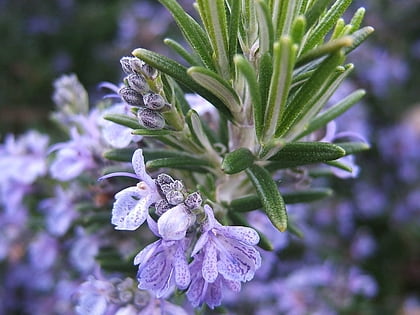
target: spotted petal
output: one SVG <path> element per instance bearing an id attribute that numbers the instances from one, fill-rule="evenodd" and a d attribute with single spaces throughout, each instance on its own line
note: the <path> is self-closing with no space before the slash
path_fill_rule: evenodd
<path id="1" fill-rule="evenodd" d="M 259 237 L 258 233 L 253 229 L 248 227 L 236 226 L 227 226 L 222 229 L 224 235 L 230 238 L 232 238 L 242 242 L 248 245 L 254 245 L 258 244 L 260 238 Z"/>
<path id="2" fill-rule="evenodd" d="M 116 225 L 115 229 L 122 230 L 134 230 L 138 228 L 146 219 L 148 214 L 148 209 L 150 205 L 150 198 L 142 196 L 141 191 L 134 187 L 130 187 L 123 190 L 115 195 L 116 200 L 113 207 L 111 223 Z"/>
<path id="3" fill-rule="evenodd" d="M 155 181 L 147 174 L 144 161 L 144 158 L 142 153 L 142 149 L 137 149 L 134 153 L 132 157 L 132 162 L 133 168 L 137 176 L 148 185 L 151 190 L 155 190 L 156 186 Z"/>

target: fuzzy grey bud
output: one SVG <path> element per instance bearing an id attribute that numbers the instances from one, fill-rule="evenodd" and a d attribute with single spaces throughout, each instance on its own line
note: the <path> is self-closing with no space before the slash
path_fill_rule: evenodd
<path id="1" fill-rule="evenodd" d="M 118 92 L 122 99 L 128 104 L 134 106 L 144 106 L 143 98 L 141 94 L 134 90 L 128 87 L 122 87 Z"/>
<path id="2" fill-rule="evenodd" d="M 200 207 L 202 202 L 202 198 L 199 192 L 193 192 L 187 196 L 184 202 L 187 207 L 191 210 L 192 210 L 196 209 Z"/>
<path id="3" fill-rule="evenodd" d="M 184 200 L 184 196 L 182 192 L 180 191 L 175 190 L 171 190 L 166 194 L 166 198 L 169 204 L 173 205 L 177 205 L 183 202 Z"/>
<path id="4" fill-rule="evenodd" d="M 165 121 L 162 115 L 158 112 L 145 108 L 140 108 L 137 113 L 137 115 L 139 122 L 144 128 L 153 130 L 157 130 L 162 129 L 165 125 Z"/>
<path id="5" fill-rule="evenodd" d="M 122 65 L 122 69 L 127 75 L 134 73 L 140 73 L 142 68 L 142 61 L 139 59 L 135 57 L 124 57 L 120 59 L 121 67 Z"/>
<path id="6" fill-rule="evenodd" d="M 180 191 L 184 189 L 184 186 L 180 180 L 175 180 L 171 185 L 172 189 L 178 191 Z"/>
<path id="7" fill-rule="evenodd" d="M 143 96 L 143 100 L 146 107 L 153 110 L 159 110 L 163 108 L 166 104 L 165 100 L 164 99 L 161 95 L 153 93 L 148 93 Z"/>
<path id="8" fill-rule="evenodd" d="M 141 70 L 144 75 L 150 79 L 154 80 L 156 79 L 158 75 L 158 71 L 156 69 L 149 65 L 144 62 L 142 64 L 142 70 Z"/>
<path id="9" fill-rule="evenodd" d="M 156 179 L 156 183 L 160 186 L 164 184 L 170 184 L 174 182 L 174 180 L 170 175 L 163 173 L 162 173 L 158 175 Z"/>
<path id="10" fill-rule="evenodd" d="M 158 216 L 160 216 L 172 207 L 165 199 L 160 199 L 162 200 L 158 200 L 155 204 L 155 211 Z"/>
<path id="11" fill-rule="evenodd" d="M 148 84 L 143 76 L 139 74 L 135 74 L 133 73 L 126 77 L 125 80 L 128 86 L 132 89 L 141 94 L 144 94 L 148 92 L 149 91 L 149 87 Z"/>

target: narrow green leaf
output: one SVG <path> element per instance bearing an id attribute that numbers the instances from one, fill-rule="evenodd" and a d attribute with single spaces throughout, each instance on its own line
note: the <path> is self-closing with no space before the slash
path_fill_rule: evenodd
<path id="1" fill-rule="evenodd" d="M 317 47 L 310 51 L 304 54 L 299 57 L 296 63 L 296 67 L 302 66 L 304 64 L 327 55 L 334 53 L 338 51 L 343 48 L 350 47 L 353 45 L 353 38 L 350 36 L 346 36 L 327 42 L 327 43 Z"/>
<path id="2" fill-rule="evenodd" d="M 286 193 L 282 194 L 285 204 L 307 203 L 317 201 L 329 197 L 333 194 L 332 190 L 328 188 L 316 188 Z M 229 211 L 240 212 L 247 212 L 263 208 L 262 207 L 262 204 L 258 196 L 259 195 L 247 195 L 240 198 L 231 201 L 231 202 L 228 206 Z"/>
<path id="3" fill-rule="evenodd" d="M 278 122 L 280 121 L 285 110 L 286 103 L 291 81 L 296 53 L 297 49 L 296 45 L 294 45 L 289 37 L 282 37 L 279 42 L 274 43 L 274 55 L 273 57 L 274 61 L 273 68 L 274 68 L 271 81 L 268 98 L 268 102 L 264 117 L 264 142 L 268 142 L 275 133 Z"/>
<path id="4" fill-rule="evenodd" d="M 317 1 L 313 1 L 313 5 L 308 12 L 305 13 L 305 15 L 307 23 L 307 29 L 308 29 L 313 26 L 332 1 L 333 0 L 321 0 Z"/>
<path id="5" fill-rule="evenodd" d="M 333 31 L 333 33 L 331 35 L 330 40 L 333 40 L 339 38 L 342 33 L 345 26 L 345 22 L 343 18 L 339 18 L 341 19 L 338 19 Z"/>
<path id="6" fill-rule="evenodd" d="M 147 50 L 145 49 L 139 48 L 134 50 L 132 54 L 158 70 L 170 76 L 183 85 L 189 89 L 199 94 L 206 99 L 213 105 L 222 113 L 229 119 L 232 119 L 232 114 L 231 113 L 224 103 L 209 91 L 194 81 L 187 73 L 187 69 L 183 66 L 175 61 L 162 55 Z"/>
<path id="7" fill-rule="evenodd" d="M 337 160 L 338 161 L 328 161 L 324 163 L 327 164 L 327 165 L 335 167 L 348 172 L 351 173 L 353 172 L 353 168 L 349 165 L 341 162 Z"/>
<path id="8" fill-rule="evenodd" d="M 240 148 L 236 150 L 228 153 L 227 153 L 224 158 L 221 165 L 221 169 L 227 174 L 235 174 L 240 172 L 244 170 L 252 165 L 254 161 L 254 156 L 250 150 L 246 148 Z"/>
<path id="9" fill-rule="evenodd" d="M 346 154 L 345 150 L 338 146 L 327 142 L 293 142 L 286 145 L 278 152 L 269 159 L 273 161 L 278 169 L 293 167 L 310 164 L 335 160 L 342 157 Z"/>
<path id="10" fill-rule="evenodd" d="M 207 167 L 211 166 L 209 162 L 203 159 L 200 159 L 193 157 L 182 156 L 184 157 L 171 157 L 158 159 L 154 160 L 150 160 L 146 162 L 146 167 L 150 169 L 151 168 L 155 169 L 156 168 L 175 168 L 182 169 L 197 170 L 197 168 L 203 168 L 204 171 Z"/>
<path id="11" fill-rule="evenodd" d="M 244 216 L 236 212 L 228 212 L 228 215 L 234 225 L 249 227 L 253 228 L 258 234 L 260 238 L 258 245 L 261 248 L 268 251 L 272 251 L 274 248 L 272 244 L 265 235 L 258 230 L 254 227 L 250 225 Z"/>
<path id="12" fill-rule="evenodd" d="M 256 11 L 258 24 L 259 40 L 259 53 L 262 55 L 268 52 L 272 53 L 273 44 L 274 40 L 274 30 L 270 13 L 268 6 L 264 0 L 258 0 L 257 2 Z"/>
<path id="13" fill-rule="evenodd" d="M 192 78 L 196 82 L 208 90 L 222 101 L 229 110 L 234 113 L 236 112 L 240 112 L 241 108 L 239 98 L 235 91 L 224 79 L 214 72 L 204 68 L 200 67 L 190 67 L 187 72 Z"/>
<path id="14" fill-rule="evenodd" d="M 358 30 L 359 30 L 360 27 L 365 15 L 365 8 L 361 7 L 355 13 L 350 22 L 350 23 L 352 26 L 352 33 Z"/>
<path id="15" fill-rule="evenodd" d="M 366 40 L 366 38 L 374 32 L 374 28 L 369 26 L 365 27 L 364 27 L 356 31 L 351 35 L 353 39 L 353 45 L 350 46 L 345 49 L 345 53 L 348 54 L 356 48 L 364 41 Z"/>
<path id="16" fill-rule="evenodd" d="M 287 214 L 285 204 L 283 199 L 278 189 L 276 184 L 269 173 L 262 167 L 255 164 L 246 170 L 248 176 L 251 181 L 256 189 L 258 195 L 262 203 L 263 208 L 273 225 L 279 230 L 283 232 L 287 229 Z"/>
<path id="17" fill-rule="evenodd" d="M 347 156 L 348 155 L 349 155 L 357 153 L 364 151 L 371 149 L 370 148 L 369 144 L 365 142 L 343 142 L 339 143 L 335 143 L 335 145 L 339 146 L 345 150 Z"/>
<path id="18" fill-rule="evenodd" d="M 299 45 L 300 46 L 305 33 L 306 25 L 306 21 L 305 16 L 301 15 L 302 16 L 297 16 L 295 20 L 293 22 L 291 32 L 291 37 L 294 43 Z"/>
<path id="19" fill-rule="evenodd" d="M 231 2 L 230 9 L 229 31 L 228 32 L 229 35 L 228 38 L 229 60 L 233 60 L 234 55 L 237 53 L 238 45 L 239 28 L 241 8 L 241 4 L 240 1 L 235 0 Z"/>
<path id="20" fill-rule="evenodd" d="M 132 131 L 133 136 L 134 135 L 151 136 L 163 136 L 173 134 L 174 132 L 170 130 L 165 129 L 159 130 L 141 129 L 136 129 Z"/>
<path id="21" fill-rule="evenodd" d="M 159 0 L 172 14 L 177 24 L 180 28 L 185 38 L 201 58 L 204 64 L 210 69 L 214 70 L 214 66 L 212 61 L 210 48 L 211 46 L 206 33 L 196 21 L 189 15 L 185 11 L 175 0 Z"/>
<path id="22" fill-rule="evenodd" d="M 271 80 L 273 69 L 273 59 L 271 53 L 266 53 L 261 56 L 259 65 L 258 76 L 258 85 L 260 90 L 261 100 L 261 111 L 262 111 L 261 115 L 264 117 L 265 112 L 267 104 Z"/>
<path id="23" fill-rule="evenodd" d="M 310 36 L 307 41 L 303 49 L 303 53 L 305 53 L 321 43 L 323 39 L 327 34 L 335 25 L 337 21 L 342 15 L 348 7 L 351 4 L 352 0 L 337 0 L 321 19 L 315 28 L 311 31 Z"/>
<path id="24" fill-rule="evenodd" d="M 312 188 L 314 189 L 310 189 L 297 191 L 286 193 L 283 194 L 283 197 L 286 204 L 307 203 L 316 201 L 332 196 L 333 192 L 334 191 L 328 188 Z"/>
<path id="25" fill-rule="evenodd" d="M 280 123 L 277 128 L 276 137 L 280 137 L 286 134 L 296 122 L 298 122 L 311 108 L 319 99 L 320 93 L 326 89 L 330 83 L 329 78 L 334 75 L 335 69 L 344 59 L 344 55 L 340 52 L 337 52 L 325 59 L 314 73 L 309 80 L 307 80 L 287 107 Z"/>
<path id="26" fill-rule="evenodd" d="M 107 151 L 103 153 L 104 158 L 111 160 L 125 162 L 130 162 L 132 161 L 132 157 L 135 150 L 135 148 L 122 148 L 118 149 L 112 149 Z"/>
<path id="27" fill-rule="evenodd" d="M 145 161 L 154 160 L 165 158 L 178 158 L 191 157 L 191 155 L 187 154 L 184 152 L 171 149 L 172 150 L 159 149 L 143 148 L 143 154 Z"/>
<path id="28" fill-rule="evenodd" d="M 186 120 L 186 121 L 189 127 L 191 134 L 192 137 L 195 143 L 200 147 L 204 148 L 208 150 L 213 150 L 212 147 L 210 140 L 209 140 L 207 135 L 204 130 L 203 125 L 198 114 L 193 110 L 192 109 L 187 113 Z"/>
<path id="29" fill-rule="evenodd" d="M 143 127 L 141 126 L 136 118 L 121 114 L 105 114 L 104 119 L 111 121 L 120 125 L 128 127 L 132 129 L 139 129 Z"/>
<path id="30" fill-rule="evenodd" d="M 210 42 L 213 48 L 214 58 L 216 59 L 218 67 L 218 73 L 224 78 L 229 78 L 230 66 L 228 58 L 228 28 L 227 23 L 225 1 L 223 0 L 198 0 L 200 14 L 203 18 L 208 35 L 210 39 Z"/>
<path id="31" fill-rule="evenodd" d="M 273 0 L 274 7 L 273 14 L 273 24 L 275 31 L 275 39 L 279 38 L 283 36 L 290 36 L 292 24 L 299 10 L 298 1 L 291 1 Z"/>
<path id="32" fill-rule="evenodd" d="M 247 83 L 249 92 L 250 92 L 253 110 L 255 130 L 258 139 L 260 139 L 262 134 L 263 123 L 264 115 L 264 110 L 262 107 L 260 91 L 257 87 L 258 85 L 256 74 L 251 64 L 244 57 L 240 55 L 236 55 L 234 58 L 234 62 L 239 72 L 243 74 Z"/>
<path id="33" fill-rule="evenodd" d="M 333 106 L 328 109 L 312 120 L 304 132 L 299 135 L 298 138 L 302 138 L 302 137 L 311 133 L 321 128 L 334 119 L 339 116 L 350 108 L 360 100 L 366 93 L 364 90 L 357 90 Z"/>
<path id="34" fill-rule="evenodd" d="M 194 66 L 201 66 L 201 59 L 200 61 L 196 60 L 195 55 L 190 52 L 189 52 L 180 44 L 176 41 L 172 39 L 168 38 L 166 38 L 165 40 L 164 38 L 164 43 L 177 53 L 180 56 L 191 65 Z"/>

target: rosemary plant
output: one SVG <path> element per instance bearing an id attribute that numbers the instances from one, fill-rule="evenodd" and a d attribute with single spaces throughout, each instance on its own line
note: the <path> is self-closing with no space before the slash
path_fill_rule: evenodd
<path id="1" fill-rule="evenodd" d="M 264 212 L 279 233 L 292 233 L 300 237 L 299 224 L 288 219 L 287 204 L 314 201 L 331 195 L 331 188 L 311 185 L 311 178 L 335 174 L 335 170 L 347 172 L 349 178 L 355 174 L 348 156 L 369 148 L 368 144 L 359 136 L 349 133 L 343 135 L 331 133 L 334 120 L 361 99 L 366 92 L 358 89 L 335 104 L 329 104 L 329 99 L 353 69 L 353 64 L 346 63 L 346 57 L 374 31 L 372 27 L 361 27 L 365 9 L 359 8 L 348 23 L 342 17 L 352 0 L 299 0 L 294 1 L 266 0 L 197 0 L 195 6 L 201 21 L 194 20 L 175 0 L 158 0 L 171 12 L 189 48 L 172 39 L 166 39 L 165 44 L 181 57 L 182 63 L 143 48 L 134 49 L 132 57 L 121 58 L 122 69 L 127 75 L 121 87 L 111 87 L 130 108 L 127 114 L 106 114 L 105 119 L 131 129 L 131 134 L 143 137 L 140 146 L 108 150 L 104 156 L 111 160 L 132 162 L 135 174 L 118 172 L 106 175 L 101 179 L 122 175 L 138 178 L 139 184 L 116 193 L 111 222 L 120 230 L 135 230 L 145 221 L 159 240 L 143 249 L 137 256 L 139 288 L 152 291 L 158 298 L 171 298 L 175 286 L 196 307 L 206 304 L 212 308 L 221 305 L 224 288 L 239 292 L 241 283 L 250 281 L 262 263 L 256 245 L 266 250 L 272 249 L 272 245 L 264 234 L 254 228 L 247 218 L 247 212 L 255 210 Z M 305 183 L 287 180 L 303 174 Z M 199 102 L 191 102 L 191 94 L 199 95 Z"/>

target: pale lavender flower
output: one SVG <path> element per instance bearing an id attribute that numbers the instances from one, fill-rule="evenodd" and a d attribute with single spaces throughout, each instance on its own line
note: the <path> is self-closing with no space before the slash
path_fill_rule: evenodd
<path id="1" fill-rule="evenodd" d="M 31 264 L 31 266 L 38 270 L 46 271 L 52 267 L 56 261 L 59 249 L 59 245 L 56 239 L 52 237 L 45 233 L 40 233 L 32 242 L 29 247 L 29 257 Z"/>
<path id="2" fill-rule="evenodd" d="M 175 286 L 182 290 L 186 289 L 190 283 L 190 273 L 185 253 L 190 243 L 189 237 L 184 239 L 173 241 L 168 241 L 161 239 L 147 246 L 137 254 L 134 260 L 134 265 L 139 265 L 139 269 L 137 274 L 137 278 L 139 282 L 139 288 L 152 291 L 158 298 L 164 297 L 173 291 Z M 148 224 L 152 231 L 159 237 L 156 224 L 149 216 Z"/>
<path id="3" fill-rule="evenodd" d="M 203 233 L 198 240 L 192 253 L 194 257 L 200 250 L 206 254 L 203 263 L 203 277 L 209 282 L 214 282 L 219 273 L 228 280 L 245 282 L 251 280 L 254 276 L 255 271 L 261 266 L 261 257 L 258 251 L 254 247 L 259 241 L 259 237 L 256 231 L 249 227 L 233 226 L 222 226 L 215 218 L 211 206 L 205 205 L 204 209 L 207 216 L 207 220 L 203 227 Z"/>
<path id="4" fill-rule="evenodd" d="M 132 129 L 129 128 L 104 119 L 103 116 L 110 114 L 119 114 L 130 115 L 131 113 L 130 108 L 132 107 L 124 103 L 118 103 L 113 105 L 109 108 L 104 111 L 102 116 L 100 117 L 99 124 L 102 128 L 102 132 L 104 140 L 111 146 L 117 148 L 122 148 L 126 147 L 133 141 L 137 141 L 141 140 L 141 136 L 136 136 L 131 133 Z"/>
<path id="5" fill-rule="evenodd" d="M 39 205 L 40 210 L 44 213 L 46 222 L 46 227 L 49 233 L 55 236 L 61 236 L 65 234 L 68 230 L 72 222 L 77 218 L 79 214 L 75 209 L 74 200 L 78 186 L 73 185 L 68 189 L 64 189 L 60 186 L 55 187 L 54 197 L 42 200 Z"/>
<path id="6" fill-rule="evenodd" d="M 223 291 L 227 288 L 237 293 L 241 288 L 241 281 L 228 280 L 220 275 L 216 275 L 216 279 L 212 279 L 212 282 L 207 281 L 204 277 L 205 259 L 205 252 L 201 252 L 194 256 L 194 261 L 190 264 L 191 282 L 186 294 L 188 299 L 193 307 L 198 307 L 205 303 L 212 309 L 217 306 L 221 305 L 223 297 Z"/>
<path id="7" fill-rule="evenodd" d="M 95 140 L 89 135 L 82 135 L 73 127 L 70 134 L 71 136 L 71 141 L 56 144 L 51 147 L 50 152 L 57 151 L 55 158 L 50 167 L 51 176 L 56 179 L 62 181 L 67 181 L 75 178 L 87 170 L 91 170 L 96 168 L 97 164 L 95 160 L 94 152 Z"/>
<path id="8" fill-rule="evenodd" d="M 139 226 L 143 224 L 149 214 L 148 211 L 150 206 L 162 198 L 159 193 L 158 188 L 154 180 L 146 173 L 143 154 L 141 149 L 137 149 L 134 153 L 132 159 L 132 163 L 135 174 L 120 172 L 122 173 L 114 173 L 106 175 L 99 179 L 103 179 L 115 176 L 128 176 L 141 180 L 136 186 L 126 188 L 115 195 L 116 200 L 113 206 L 111 223 L 115 225 L 117 230 L 136 230 Z"/>
<path id="9" fill-rule="evenodd" d="M 157 223 L 160 236 L 165 240 L 180 240 L 184 238 L 189 227 L 190 227 L 194 224 L 196 217 L 185 205 L 183 202 L 162 214 Z"/>
<path id="10" fill-rule="evenodd" d="M 87 234 L 80 226 L 76 230 L 76 234 L 72 244 L 71 243 L 70 255 L 69 259 L 74 268 L 81 272 L 86 274 L 91 272 L 98 264 L 95 259 L 96 255 L 98 254 L 99 250 L 101 244 L 100 239 L 97 235 L 92 234 L 92 235 Z"/>

